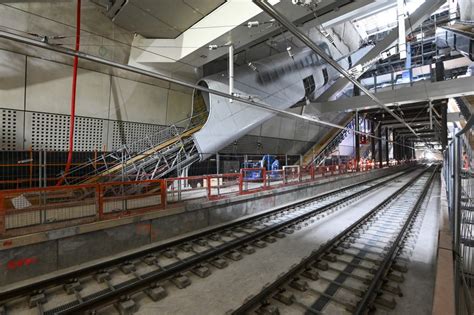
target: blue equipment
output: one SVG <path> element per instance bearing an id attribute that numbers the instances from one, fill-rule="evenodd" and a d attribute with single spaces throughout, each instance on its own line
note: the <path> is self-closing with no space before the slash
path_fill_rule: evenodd
<path id="1" fill-rule="evenodd" d="M 262 179 L 262 175 L 260 170 L 246 170 L 248 171 L 244 171 L 244 180 L 255 180 Z M 243 162 L 241 166 L 242 169 L 249 168 L 251 169 L 256 168 L 260 168 L 260 162 L 246 161 L 247 162 Z"/>

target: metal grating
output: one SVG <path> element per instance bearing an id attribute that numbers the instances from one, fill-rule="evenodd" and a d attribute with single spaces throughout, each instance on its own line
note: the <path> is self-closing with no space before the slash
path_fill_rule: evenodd
<path id="1" fill-rule="evenodd" d="M 1 138 L 0 139 L 0 150 L 5 151 L 13 151 L 17 149 L 17 111 L 14 110 L 0 109 Z"/>
<path id="2" fill-rule="evenodd" d="M 68 150 L 68 139 L 70 120 L 69 116 L 64 115 L 41 113 L 33 112 L 31 122 L 31 145 L 33 150 L 47 150 L 64 151 Z M 103 145 L 104 125 L 104 120 L 84 117 L 75 117 L 75 131 L 74 136 L 75 138 L 74 151 L 86 151 L 101 150 Z"/>

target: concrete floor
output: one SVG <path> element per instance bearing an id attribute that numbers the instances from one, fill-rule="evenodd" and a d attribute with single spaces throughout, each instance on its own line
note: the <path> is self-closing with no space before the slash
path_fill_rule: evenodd
<path id="1" fill-rule="evenodd" d="M 439 178 L 435 180 L 430 193 L 425 200 L 426 209 L 421 224 L 418 236 L 408 242 L 409 246 L 413 246 L 411 252 L 407 252 L 402 256 L 409 260 L 407 273 L 404 274 L 405 281 L 400 286 L 403 296 L 397 299 L 397 306 L 395 310 L 391 311 L 380 310 L 376 314 L 395 314 L 399 315 L 414 314 L 420 315 L 425 314 L 432 314 L 432 310 L 436 270 L 438 238 L 439 222 L 441 210 L 440 188 L 440 182 Z"/>
<path id="2" fill-rule="evenodd" d="M 407 182 L 409 178 L 405 176 L 370 194 L 347 207 L 327 216 L 304 228 L 262 249 L 257 249 L 256 253 L 245 256 L 243 260 L 235 262 L 231 262 L 227 268 L 220 270 L 212 268 L 212 276 L 202 279 L 192 276 L 192 285 L 185 289 L 181 290 L 172 285 L 166 285 L 169 296 L 159 302 L 154 303 L 145 296 L 139 301 L 140 308 L 138 314 L 223 314 L 238 307 L 248 296 L 258 293 L 266 283 L 272 282 L 281 274 L 321 245 L 369 211 L 379 202 Z M 117 312 L 110 308 L 106 313 Z M 415 175 L 414 171 L 410 177 Z"/>

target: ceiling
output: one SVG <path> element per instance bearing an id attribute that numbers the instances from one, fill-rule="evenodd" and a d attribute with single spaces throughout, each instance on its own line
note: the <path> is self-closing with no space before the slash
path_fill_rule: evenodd
<path id="1" fill-rule="evenodd" d="M 147 38 L 157 38 L 174 39 L 208 14 L 223 4 L 226 0 L 122 0 L 116 0 L 109 8 L 107 15 L 119 26 L 127 30 L 141 35 Z"/>

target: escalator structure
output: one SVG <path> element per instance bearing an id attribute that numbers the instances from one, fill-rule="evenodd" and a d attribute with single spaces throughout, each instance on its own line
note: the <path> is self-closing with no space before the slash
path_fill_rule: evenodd
<path id="1" fill-rule="evenodd" d="M 95 159 L 77 166 L 61 176 L 67 185 L 82 184 L 87 184 L 103 182 L 131 181 L 156 179 L 175 174 L 200 159 L 199 154 L 193 139 L 192 135 L 202 128 L 208 116 L 208 110 L 202 98 L 197 97 L 193 98 L 193 111 L 192 116 L 152 134 L 147 134 L 141 139 L 135 142 L 126 144 L 113 152 L 102 154 Z"/>
<path id="2" fill-rule="evenodd" d="M 346 116 L 343 120 L 341 124 L 347 128 L 343 129 L 334 128 L 320 141 L 316 144 L 303 156 L 302 163 L 306 168 L 313 166 L 317 167 L 323 163 L 327 157 L 331 155 L 338 147 L 339 145 L 346 137 L 350 133 L 349 129 L 354 129 L 354 113 Z"/>

